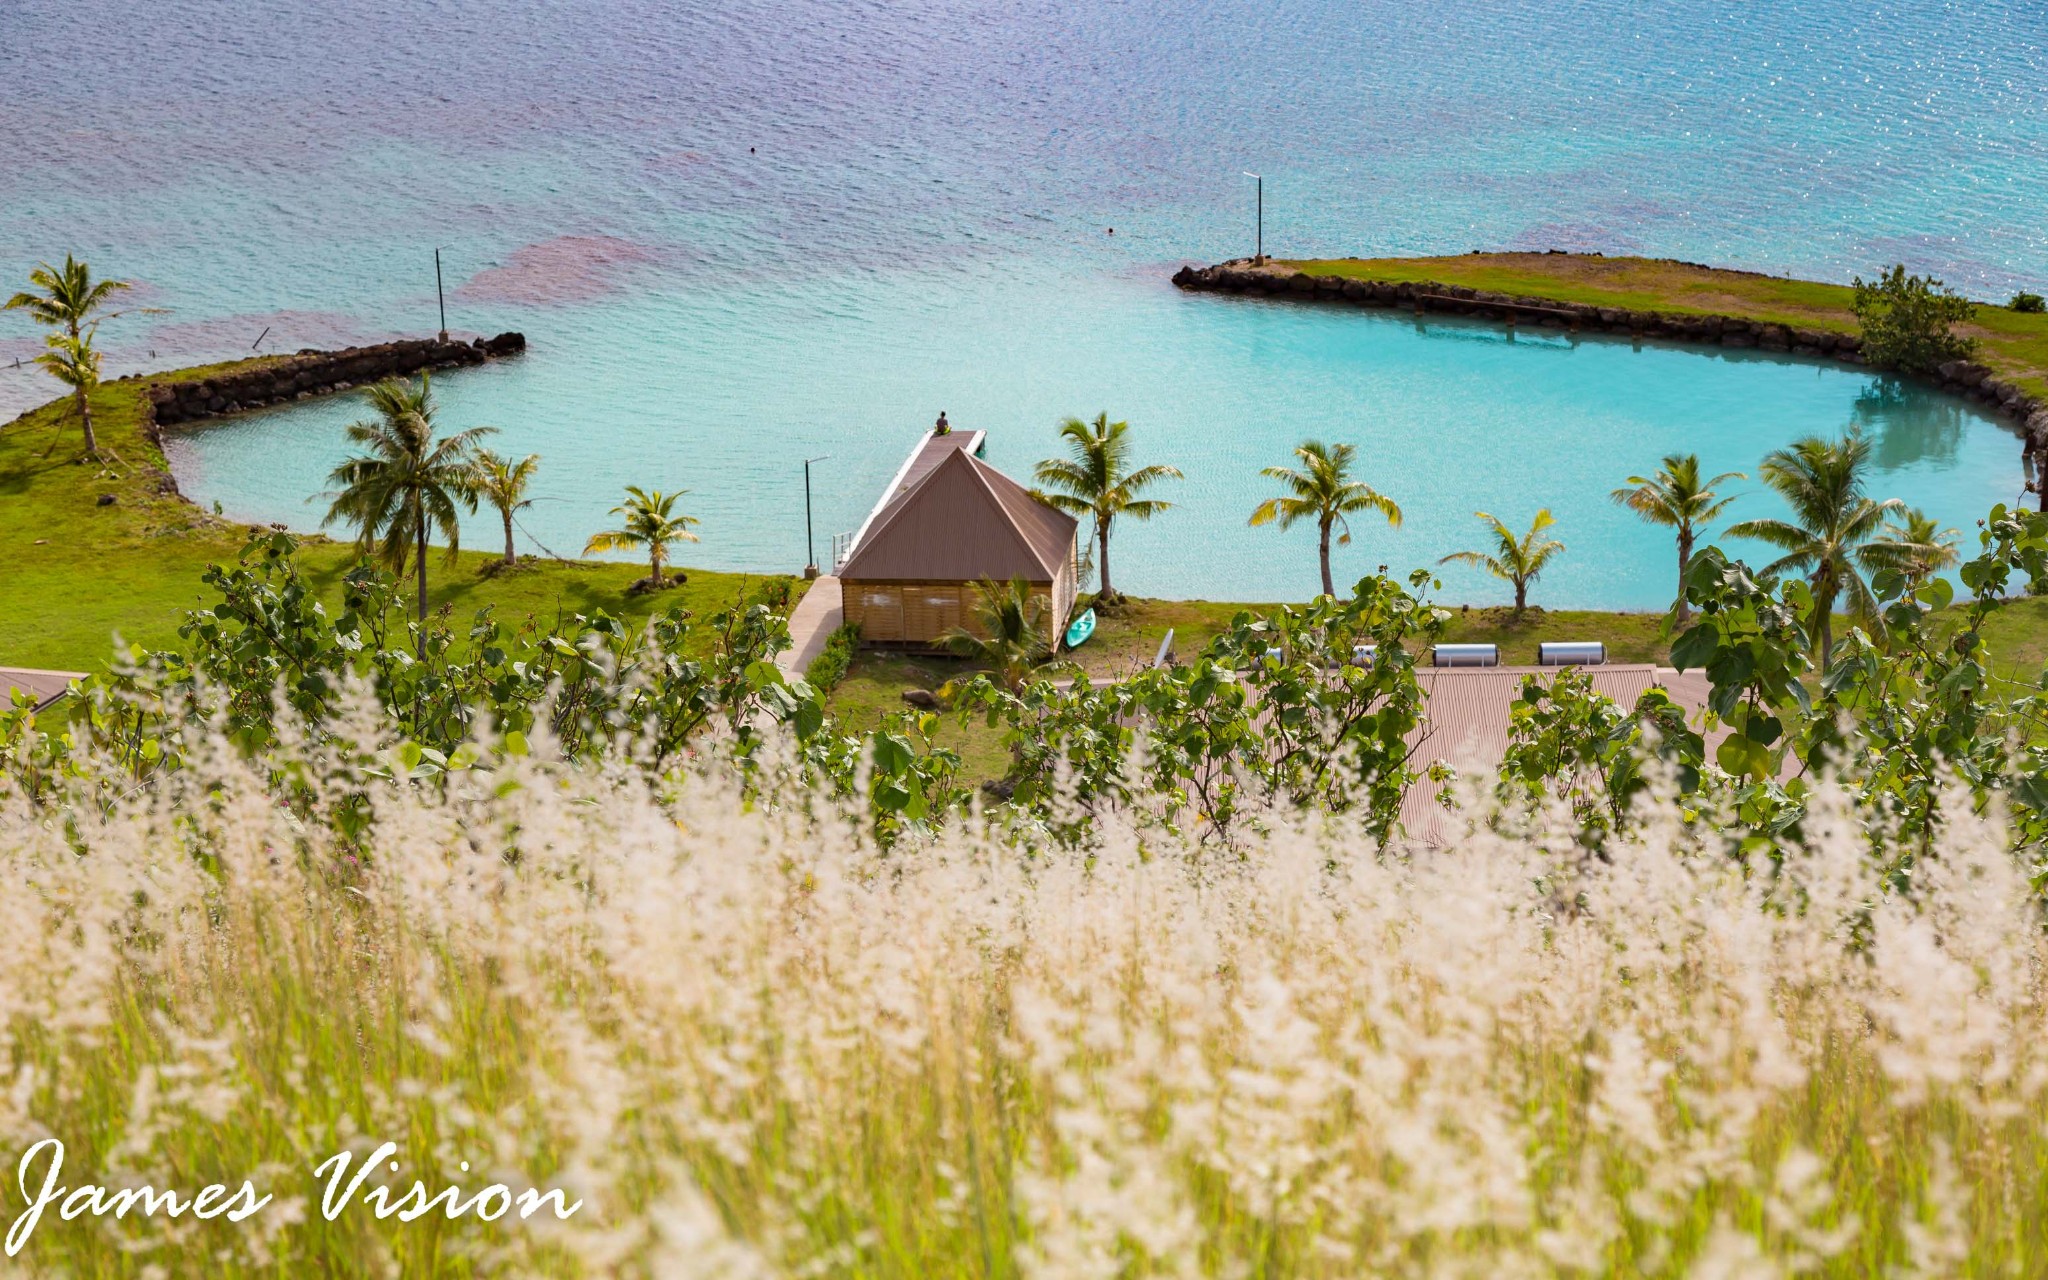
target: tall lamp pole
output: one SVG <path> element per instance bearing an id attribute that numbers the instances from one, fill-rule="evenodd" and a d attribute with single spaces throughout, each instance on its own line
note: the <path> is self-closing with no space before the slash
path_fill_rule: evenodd
<path id="1" fill-rule="evenodd" d="M 806 579 L 813 579 L 820 575 L 816 561 L 812 524 L 812 494 L 810 468 L 813 463 L 829 459 L 830 454 L 804 459 L 806 525 L 807 559 L 805 574 Z"/>
<path id="2" fill-rule="evenodd" d="M 1262 175 L 1243 170 L 1243 176 L 1253 178 L 1256 183 L 1256 234 L 1255 265 L 1262 265 L 1265 260 L 1263 252 L 1263 180 Z"/>
<path id="3" fill-rule="evenodd" d="M 445 343 L 448 339 L 441 259 L 441 248 L 437 246 L 434 251 L 437 289 L 437 300 L 439 304 L 440 322 L 439 339 Z"/>

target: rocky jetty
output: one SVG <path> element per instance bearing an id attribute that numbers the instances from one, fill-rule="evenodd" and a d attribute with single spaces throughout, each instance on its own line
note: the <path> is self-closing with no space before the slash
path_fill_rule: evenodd
<path id="1" fill-rule="evenodd" d="M 433 339 L 408 340 L 332 351 L 307 350 L 276 360 L 234 369 L 200 380 L 149 383 L 146 392 L 153 416 L 152 437 L 156 429 L 345 390 L 395 376 L 409 375 L 423 370 L 474 365 L 524 352 L 524 335 L 510 332 L 468 343 Z"/>
<path id="2" fill-rule="evenodd" d="M 1510 324 L 1606 333 L 1684 343 L 1784 352 L 1862 365 L 1861 339 L 1852 334 L 1758 322 L 1735 316 L 1616 308 L 1505 294 L 1427 281 L 1396 283 L 1308 273 L 1292 267 L 1239 259 L 1207 267 L 1182 267 L 1172 279 L 1180 289 L 1307 300 L 1364 307 L 1390 308 L 1494 318 Z M 1978 363 L 1960 361 L 1943 364 L 1929 382 L 2008 416 L 2023 427 L 2030 451 L 2048 452 L 2048 406 Z"/>

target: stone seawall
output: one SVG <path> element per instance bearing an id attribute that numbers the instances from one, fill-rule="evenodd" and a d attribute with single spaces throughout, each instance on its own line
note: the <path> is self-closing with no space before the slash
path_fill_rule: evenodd
<path id="1" fill-rule="evenodd" d="M 1365 307 L 1396 308 L 1499 319 L 1511 324 L 1580 331 L 1584 330 L 1685 343 L 1785 352 L 1862 366 L 1861 339 L 1854 335 L 1759 322 L 1728 315 L 1703 315 L 1597 306 L 1505 294 L 1432 282 L 1387 282 L 1307 273 L 1297 269 L 1240 259 L 1208 267 L 1182 267 L 1172 279 L 1180 289 L 1321 301 Z M 2048 451 L 2048 404 L 1997 377 L 1983 365 L 1959 360 L 1944 364 L 1929 383 L 2002 413 L 2022 427 L 2030 451 Z"/>
<path id="2" fill-rule="evenodd" d="M 409 340 L 331 351 L 305 350 L 293 356 L 251 368 L 237 369 L 202 380 L 148 383 L 145 391 L 154 419 L 146 428 L 154 440 L 160 428 L 349 389 L 391 377 L 409 375 L 423 370 L 474 365 L 524 352 L 525 338 L 516 331 L 468 343 L 430 339 Z"/>

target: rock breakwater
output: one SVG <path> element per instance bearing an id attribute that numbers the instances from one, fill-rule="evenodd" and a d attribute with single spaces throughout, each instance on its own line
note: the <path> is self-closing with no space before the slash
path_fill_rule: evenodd
<path id="1" fill-rule="evenodd" d="M 148 428 L 153 438 L 160 428 L 346 390 L 394 376 L 406 376 L 423 370 L 474 365 L 524 352 L 524 335 L 514 332 L 466 343 L 433 339 L 406 340 L 333 351 L 304 350 L 292 356 L 231 369 L 204 379 L 151 382 L 144 376 L 152 420 Z"/>

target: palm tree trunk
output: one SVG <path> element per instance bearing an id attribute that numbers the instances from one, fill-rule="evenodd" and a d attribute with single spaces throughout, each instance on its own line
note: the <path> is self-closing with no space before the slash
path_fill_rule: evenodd
<path id="1" fill-rule="evenodd" d="M 1690 620 L 1690 610 L 1685 595 L 1685 578 L 1690 559 L 1692 536 L 1689 530 L 1681 530 L 1678 536 L 1678 568 L 1679 572 L 1676 616 L 1678 625 L 1683 626 Z"/>
<path id="2" fill-rule="evenodd" d="M 427 558 L 427 534 L 423 511 L 418 511 L 416 521 L 416 549 L 417 601 L 418 619 L 421 625 L 420 645 L 422 654 L 424 645 L 424 626 L 427 617 L 428 603 Z M 416 509 L 419 504 L 416 495 Z"/>
<path id="3" fill-rule="evenodd" d="M 516 565 L 516 553 L 513 534 L 513 521 L 511 512 L 508 507 L 503 513 L 505 538 L 504 563 L 509 567 Z"/>
<path id="4" fill-rule="evenodd" d="M 75 396 L 82 423 L 85 452 L 89 456 L 97 456 L 96 440 L 87 393 L 85 387 L 78 387 L 75 392 Z"/>
<path id="5" fill-rule="evenodd" d="M 658 542 L 651 546 L 650 554 L 652 571 L 651 578 L 651 585 L 656 588 L 663 586 L 663 575 L 662 550 Z"/>
<path id="6" fill-rule="evenodd" d="M 1814 656 L 1816 670 L 1824 675 L 1826 671 L 1828 658 L 1832 648 L 1832 609 L 1837 587 L 1831 577 L 1815 583 L 1814 597 L 1815 613 L 1815 635 L 1817 639 L 1817 650 Z"/>
<path id="7" fill-rule="evenodd" d="M 1330 558 L 1330 537 L 1331 527 L 1329 521 L 1324 521 L 1320 528 L 1319 553 L 1323 595 L 1335 597 Z"/>
<path id="8" fill-rule="evenodd" d="M 1113 603 L 1116 598 L 1111 582 L 1109 550 L 1110 542 L 1109 521 L 1105 518 L 1098 521 L 1098 535 L 1100 570 L 1100 597 L 1102 603 Z"/>
<path id="9" fill-rule="evenodd" d="M 81 417 L 85 451 L 88 456 L 97 457 L 96 437 L 92 423 L 88 396 L 85 387 L 75 388 L 75 396 Z M 68 324 L 69 337 L 75 343 L 80 339 L 80 327 L 77 319 L 73 317 Z M 2048 512 L 2048 503 L 2044 503 L 2043 510 Z"/>
<path id="10" fill-rule="evenodd" d="M 1527 584 L 1526 580 L 1516 580 L 1514 584 L 1515 590 L 1514 616 L 1518 618 L 1522 616 L 1526 607 L 1526 598 Z"/>

